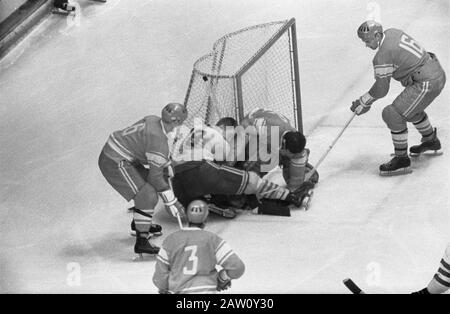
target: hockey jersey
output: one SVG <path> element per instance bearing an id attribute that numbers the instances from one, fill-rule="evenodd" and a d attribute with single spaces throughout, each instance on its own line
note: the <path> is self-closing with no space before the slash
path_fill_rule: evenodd
<path id="1" fill-rule="evenodd" d="M 180 132 L 178 134 L 178 138 L 169 139 L 169 143 L 172 159 L 176 165 L 191 161 L 199 161 L 203 160 L 212 161 L 225 161 L 231 152 L 231 149 L 229 144 L 220 131 L 212 127 L 205 125 L 199 128 L 194 128 L 186 132 L 186 130 L 180 128 Z"/>
<path id="2" fill-rule="evenodd" d="M 112 133 L 102 151 L 110 158 L 118 162 L 125 160 L 134 163 L 138 163 L 149 166 L 148 182 L 159 192 L 169 189 L 169 185 L 164 178 L 164 168 L 170 164 L 168 141 L 167 134 L 160 118 L 156 116 L 151 115 L 143 118 L 125 129 L 116 131 Z"/>
<path id="3" fill-rule="evenodd" d="M 428 61 L 430 57 L 426 50 L 416 41 L 410 36 L 403 32 L 402 30 L 392 28 L 386 30 L 379 48 L 373 59 L 374 74 L 375 79 L 391 77 L 400 82 L 403 86 L 407 86 L 411 84 L 411 75 L 419 68 Z"/>
<path id="4" fill-rule="evenodd" d="M 228 244 L 216 234 L 197 228 L 191 227 L 171 233 L 164 241 L 158 254 L 153 278 L 153 282 L 160 291 L 166 291 L 170 293 L 182 294 L 195 293 L 212 293 L 216 292 L 217 284 L 217 273 L 216 266 L 219 266 L 227 271 L 228 276 L 232 279 L 237 279 L 244 273 L 245 269 L 244 263 L 234 252 Z"/>
<path id="5" fill-rule="evenodd" d="M 282 115 L 272 111 L 263 109 L 255 109 L 248 114 L 245 118 L 248 122 L 256 128 L 259 138 L 259 145 L 266 145 L 269 154 L 274 149 L 272 146 L 272 127 L 278 127 L 278 146 L 276 150 L 280 151 L 284 135 L 288 132 L 293 131 L 298 131 L 293 127 L 292 127 L 288 118 Z M 305 176 L 305 168 L 308 157 L 306 150 L 303 150 L 301 153 L 287 157 L 282 152 L 279 156 L 279 163 L 283 168 L 283 174 L 289 188 L 293 190 L 303 183 Z"/>

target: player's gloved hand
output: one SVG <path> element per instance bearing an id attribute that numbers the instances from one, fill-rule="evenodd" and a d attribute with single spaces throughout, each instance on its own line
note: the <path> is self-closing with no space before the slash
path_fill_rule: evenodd
<path id="1" fill-rule="evenodd" d="M 304 181 L 294 192 L 295 194 L 301 197 L 303 197 L 307 195 L 309 191 L 309 190 L 313 189 L 315 185 L 313 182 L 309 181 Z"/>
<path id="2" fill-rule="evenodd" d="M 430 294 L 430 293 L 426 287 L 418 291 L 410 293 L 413 295 L 423 295 Z"/>
<path id="3" fill-rule="evenodd" d="M 177 217 L 177 215 L 183 216 L 185 211 L 184 207 L 178 200 L 171 189 L 159 193 L 161 194 L 159 195 L 161 196 L 166 207 L 169 211 L 174 217 Z"/>
<path id="4" fill-rule="evenodd" d="M 362 104 L 358 98 L 357 100 L 356 100 L 352 102 L 351 111 L 356 113 L 357 115 L 361 115 L 369 111 L 371 107 L 371 105 L 364 105 L 363 102 Z"/>
<path id="5" fill-rule="evenodd" d="M 231 288 L 231 279 L 228 275 L 225 269 L 223 269 L 218 273 L 217 282 L 217 291 L 222 291 L 228 289 L 230 286 Z"/>
<path id="6" fill-rule="evenodd" d="M 376 99 L 372 97 L 369 93 L 366 93 L 358 99 L 352 102 L 352 106 L 350 108 L 351 111 L 356 113 L 357 115 L 361 115 L 369 111 L 370 109 L 372 104 Z"/>

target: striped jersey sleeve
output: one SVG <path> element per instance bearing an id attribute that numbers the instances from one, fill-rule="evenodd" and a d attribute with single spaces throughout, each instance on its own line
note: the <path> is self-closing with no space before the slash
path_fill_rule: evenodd
<path id="1" fill-rule="evenodd" d="M 217 264 L 227 271 L 228 276 L 232 279 L 236 279 L 242 276 L 245 270 L 245 266 L 242 260 L 238 256 L 232 249 L 226 241 L 217 236 L 216 242 L 217 244 L 215 251 L 216 261 L 217 259 Z"/>

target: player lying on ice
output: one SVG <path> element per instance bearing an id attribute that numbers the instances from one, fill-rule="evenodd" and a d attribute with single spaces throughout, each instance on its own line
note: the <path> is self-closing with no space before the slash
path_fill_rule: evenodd
<path id="1" fill-rule="evenodd" d="M 166 207 L 175 215 L 184 211 L 184 207 L 179 203 L 172 190 L 165 174 L 170 166 L 170 158 L 168 140 L 168 135 L 177 127 L 183 124 L 187 116 L 187 109 L 180 103 L 169 103 L 163 109 L 160 117 L 152 115 L 145 117 L 127 128 L 113 132 L 104 146 L 99 157 L 99 167 L 107 182 L 121 195 L 128 201 L 134 200 L 133 225 L 136 231 L 136 242 L 134 248 L 135 253 L 140 254 L 144 253 L 151 254 L 157 254 L 160 249 L 149 242 L 149 238 L 152 233 L 161 232 L 161 226 L 152 223 L 152 216 L 158 201 L 158 194 L 162 199 Z"/>
<path id="2" fill-rule="evenodd" d="M 194 199 L 202 198 L 209 201 L 210 211 L 231 219 L 236 216 L 235 208 L 237 204 L 225 204 L 225 206 L 219 206 L 213 202 L 217 199 L 216 195 L 228 196 L 253 195 L 258 199 L 270 199 L 279 200 L 297 207 L 301 206 L 303 199 L 308 191 L 303 185 L 292 192 L 288 189 L 263 179 L 254 172 L 235 168 L 229 165 L 234 163 L 234 157 L 229 157 L 234 153 L 230 150 L 230 145 L 224 137 L 219 128 L 204 125 L 200 125 L 187 132 L 178 143 L 174 145 L 172 156 L 174 166 L 173 191 L 182 205 L 186 206 Z M 274 209 L 275 214 L 281 215 L 281 208 Z"/>
<path id="3" fill-rule="evenodd" d="M 441 149 L 441 145 L 437 135 L 436 128 L 432 127 L 427 115 L 424 111 L 441 92 L 446 82 L 445 74 L 436 56 L 432 53 L 427 51 L 414 39 L 399 29 L 391 28 L 383 31 L 382 25 L 374 21 L 366 21 L 358 28 L 357 35 L 370 49 L 377 51 L 373 59 L 375 82 L 370 90 L 352 103 L 351 110 L 359 116 L 369 111 L 373 102 L 386 96 L 388 92 L 391 78 L 401 82 L 405 88 L 392 103 L 384 108 L 382 118 L 390 130 L 394 147 L 395 157 L 388 162 L 379 166 L 380 175 L 388 175 L 409 173 L 411 161 L 407 154 L 408 144 L 408 135 L 407 122 L 412 123 L 422 136 L 422 144 L 410 147 L 410 155 L 418 155 L 426 151 L 437 151 Z"/>

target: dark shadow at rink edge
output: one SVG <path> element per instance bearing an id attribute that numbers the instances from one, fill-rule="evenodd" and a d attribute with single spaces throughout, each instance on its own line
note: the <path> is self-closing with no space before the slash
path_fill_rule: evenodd
<path id="1" fill-rule="evenodd" d="M 125 233 L 121 234 L 117 233 L 109 233 L 98 239 L 86 239 L 80 243 L 67 245 L 57 255 L 65 259 L 87 259 L 92 260 L 92 258 L 98 257 L 112 261 L 124 261 L 124 252 L 129 252 L 130 257 L 134 254 L 133 249 L 135 241 L 135 238 Z"/>

